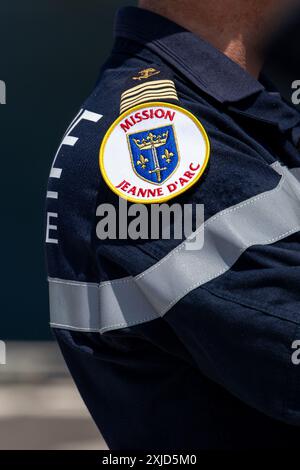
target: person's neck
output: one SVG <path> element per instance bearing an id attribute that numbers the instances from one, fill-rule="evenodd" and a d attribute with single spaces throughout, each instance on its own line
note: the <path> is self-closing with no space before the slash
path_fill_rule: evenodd
<path id="1" fill-rule="evenodd" d="M 263 66 L 263 60 L 259 45 L 260 43 L 259 38 L 261 30 L 261 12 L 251 8 L 248 12 L 243 10 L 238 6 L 238 2 L 230 2 L 230 0 L 218 1 L 211 0 L 211 3 L 203 2 L 203 9 L 199 4 L 195 7 L 190 6 L 193 2 L 187 3 L 183 13 L 178 9 L 172 8 L 168 8 L 168 2 L 153 2 L 150 0 L 143 0 L 140 6 L 154 12 L 164 16 L 204 39 L 222 52 L 257 79 Z M 235 5 L 236 10 L 231 8 L 227 13 L 224 9 L 224 3 Z M 244 2 L 243 5 L 246 5 L 252 2 Z"/>

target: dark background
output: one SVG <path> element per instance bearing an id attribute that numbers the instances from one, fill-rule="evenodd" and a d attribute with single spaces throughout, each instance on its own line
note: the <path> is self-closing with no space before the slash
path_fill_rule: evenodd
<path id="1" fill-rule="evenodd" d="M 44 254 L 43 218 L 45 193 L 49 169 L 57 147 L 64 132 L 83 100 L 91 91 L 96 80 L 100 66 L 108 55 L 112 42 L 112 29 L 114 13 L 119 6 L 134 5 L 136 1 L 120 0 L 1 0 L 0 11 L 0 79 L 7 83 L 7 105 L 0 105 L 1 208 L 1 305 L 0 339 L 47 339 L 51 337 L 48 325 L 48 300 Z M 266 71 L 288 100 L 292 97 L 291 83 L 300 78 L 299 56 L 300 26 L 300 14 L 293 17 L 274 41 L 269 52 Z"/>

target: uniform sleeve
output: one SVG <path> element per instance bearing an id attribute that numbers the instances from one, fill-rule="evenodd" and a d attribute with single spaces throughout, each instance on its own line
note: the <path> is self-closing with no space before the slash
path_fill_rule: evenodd
<path id="1" fill-rule="evenodd" d="M 49 189 L 56 192 L 59 179 L 59 198 L 49 200 L 50 227 L 58 237 L 48 245 L 49 280 L 51 322 L 70 370 L 91 413 L 111 448 L 129 448 L 134 441 L 141 450 L 151 441 L 154 449 L 193 444 L 198 449 L 198 422 L 202 422 L 201 444 L 204 448 L 248 441 L 259 423 L 261 437 L 283 423 L 300 426 L 299 366 L 293 360 L 293 343 L 299 339 L 300 276 L 300 198 L 299 169 L 289 168 L 282 161 L 276 161 L 264 147 L 255 151 L 242 130 L 223 122 L 221 114 L 200 100 L 185 102 L 171 78 L 152 66 L 150 71 L 132 75 L 130 88 L 123 87 L 116 100 L 109 96 L 94 107 L 88 102 L 77 126 L 71 128 L 72 139 L 67 139 L 58 156 Z M 183 213 L 193 213 L 192 225 L 203 244 L 195 246 L 185 233 L 174 238 L 176 210 Z M 174 212 L 170 219 L 153 220 L 153 207 L 159 205 Z M 197 207 L 204 209 L 204 220 L 198 220 Z M 253 425 L 241 433 L 244 421 Z M 222 425 L 222 435 L 215 431 Z"/>
<path id="2" fill-rule="evenodd" d="M 175 200 L 182 206 L 186 203 L 204 204 L 205 222 L 198 230 L 204 232 L 204 245 L 199 249 L 189 249 L 186 242 L 179 243 L 164 240 L 126 243 L 126 247 L 120 243 L 115 247 L 106 244 L 98 247 L 98 256 L 109 255 L 112 262 L 123 266 L 128 277 L 124 284 L 118 280 L 102 287 L 103 296 L 110 299 L 110 306 L 106 311 L 109 321 L 102 331 L 106 335 L 111 330 L 143 324 L 146 331 L 148 323 L 162 317 L 193 358 L 198 370 L 248 405 L 273 418 L 298 426 L 300 422 L 299 383 L 299 370 L 293 362 L 293 343 L 299 335 L 300 276 L 299 233 L 299 189 L 298 170 L 285 168 L 278 162 L 270 163 L 263 153 L 258 155 L 236 139 L 223 134 L 208 122 L 207 126 L 211 140 L 211 157 L 209 167 L 197 186 Z"/>

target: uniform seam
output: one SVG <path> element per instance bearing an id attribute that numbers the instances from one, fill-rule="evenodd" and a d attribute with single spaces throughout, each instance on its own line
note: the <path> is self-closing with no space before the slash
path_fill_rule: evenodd
<path id="1" fill-rule="evenodd" d="M 153 314 L 153 316 L 142 319 L 136 321 L 124 323 L 109 325 L 105 327 L 99 329 L 100 332 L 103 333 L 112 329 L 113 328 L 118 327 L 122 328 L 121 327 L 127 328 L 126 327 L 136 326 L 140 324 L 145 322 L 157 320 L 158 319 L 162 317 L 158 316 L 154 316 Z"/>
<path id="2" fill-rule="evenodd" d="M 58 278 L 54 278 L 48 277 L 48 282 L 51 283 L 61 284 L 73 286 L 92 287 L 98 288 L 99 286 L 99 284 L 90 282 L 85 282 L 66 280 Z"/>
<path id="3" fill-rule="evenodd" d="M 125 284 L 133 281 L 136 279 L 132 276 L 130 276 L 123 279 L 119 279 L 111 281 L 105 281 L 104 283 L 100 283 L 98 286 L 100 289 L 104 287 L 106 287 L 112 285 L 121 284 Z"/>
<path id="4" fill-rule="evenodd" d="M 229 296 L 231 295 L 221 293 L 216 291 L 210 287 L 204 285 L 199 288 L 205 290 L 212 295 L 216 297 L 220 298 L 228 302 L 235 304 L 258 311 L 269 316 L 283 321 L 296 326 L 296 328 L 299 324 L 297 321 L 283 317 L 283 316 L 270 312 L 266 305 L 253 302 L 249 303 L 238 298 L 234 296 Z M 292 313 L 294 312 L 289 312 Z"/>
<path id="5" fill-rule="evenodd" d="M 74 331 L 91 332 L 95 332 L 95 333 L 99 332 L 99 329 L 86 328 L 82 327 L 76 327 L 71 325 L 58 323 L 49 321 L 49 323 L 51 327 L 65 328 Z"/>

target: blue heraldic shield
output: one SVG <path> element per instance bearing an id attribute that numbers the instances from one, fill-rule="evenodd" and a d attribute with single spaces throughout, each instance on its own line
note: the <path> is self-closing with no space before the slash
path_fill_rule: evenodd
<path id="1" fill-rule="evenodd" d="M 178 166 L 180 157 L 177 142 L 175 131 L 172 125 L 169 125 L 128 135 L 128 140 L 133 168 L 136 174 L 142 179 L 148 182 L 159 185 L 164 183 L 174 172 Z"/>

